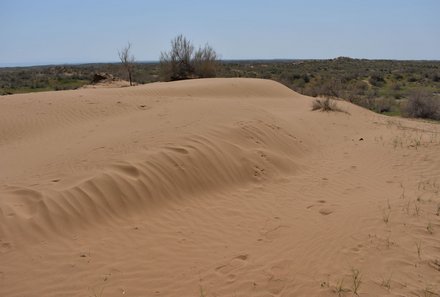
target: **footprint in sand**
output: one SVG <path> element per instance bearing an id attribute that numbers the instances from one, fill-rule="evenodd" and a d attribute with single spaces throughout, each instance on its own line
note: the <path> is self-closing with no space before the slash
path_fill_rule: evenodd
<path id="1" fill-rule="evenodd" d="M 273 265 L 269 270 L 265 272 L 267 278 L 266 289 L 269 293 L 276 296 L 281 294 L 286 286 L 288 279 L 288 272 L 289 274 L 291 264 L 290 261 L 282 261 L 277 264 Z"/>
<path id="2" fill-rule="evenodd" d="M 264 237 L 265 239 L 270 241 L 282 236 L 284 234 L 288 231 L 289 227 L 290 226 L 284 225 L 282 224 L 279 217 L 274 217 L 275 220 L 269 219 L 266 222 L 264 226 L 260 231 L 260 235 Z"/>
<path id="3" fill-rule="evenodd" d="M 258 166 L 255 166 L 254 169 L 254 177 L 259 178 L 265 174 L 265 169 Z"/>
<path id="4" fill-rule="evenodd" d="M 357 245 L 351 247 L 347 247 L 342 249 L 342 252 L 346 254 L 357 254 L 361 253 L 364 247 L 365 246 L 361 244 L 357 244 Z"/>
<path id="5" fill-rule="evenodd" d="M 232 272 L 243 267 L 247 264 L 247 261 L 249 257 L 250 256 L 246 254 L 242 254 L 238 256 L 237 256 L 230 260 L 227 264 L 216 267 L 215 270 L 216 272 L 226 276 L 229 283 L 230 282 L 234 282 L 236 279 L 236 274 Z"/>
<path id="6" fill-rule="evenodd" d="M 319 212 L 319 214 L 326 216 L 331 214 L 335 211 L 331 208 L 325 207 L 324 208 L 320 208 L 318 212 Z M 310 209 L 321 204 L 325 204 L 326 202 L 326 200 L 319 200 L 316 202 L 320 203 L 318 205 L 314 204 L 307 206 L 307 209 Z"/>
<path id="7" fill-rule="evenodd" d="M 0 253 L 5 253 L 11 249 L 12 249 L 12 244 L 8 242 L 2 242 L 0 239 Z"/>
<path id="8" fill-rule="evenodd" d="M 320 214 L 325 216 L 329 215 L 333 213 L 333 210 L 328 208 L 321 208 L 319 211 Z"/>

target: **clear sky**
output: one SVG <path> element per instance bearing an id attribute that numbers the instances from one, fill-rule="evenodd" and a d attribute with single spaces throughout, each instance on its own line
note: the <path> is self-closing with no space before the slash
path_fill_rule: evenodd
<path id="1" fill-rule="evenodd" d="M 415 59 L 440 59 L 440 0 L 223 0 L 219 1 L 199 0 L 155 0 L 0 0 L 0 65 L 26 65 L 33 64 L 99 62 L 117 61 L 117 50 L 130 41 L 137 60 L 158 60 L 160 52 L 169 48 L 170 40 L 178 34 L 183 34 L 196 44 L 208 43 L 216 49 L 223 59 L 328 58 L 343 56 L 358 58 Z"/>

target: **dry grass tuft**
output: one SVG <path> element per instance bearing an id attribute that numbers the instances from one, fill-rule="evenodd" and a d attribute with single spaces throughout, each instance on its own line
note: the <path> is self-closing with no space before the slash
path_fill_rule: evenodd
<path id="1" fill-rule="evenodd" d="M 321 98 L 319 99 L 315 99 L 312 104 L 312 109 L 313 111 L 317 110 L 326 111 L 333 111 L 342 112 L 342 111 L 337 105 L 335 101 L 329 98 Z"/>
<path id="2" fill-rule="evenodd" d="M 352 269 L 352 288 L 353 294 L 359 296 L 359 292 L 358 291 L 360 286 L 362 282 L 362 278 L 359 270 L 355 269 Z"/>
<path id="3" fill-rule="evenodd" d="M 389 291 L 391 290 L 391 281 L 392 277 L 390 274 L 389 278 L 385 279 L 382 279 L 381 286 L 385 288 Z"/>
<path id="4" fill-rule="evenodd" d="M 387 225 L 389 222 L 391 213 L 390 209 L 386 210 L 383 210 L 383 220 Z"/>
<path id="5" fill-rule="evenodd" d="M 421 240 L 420 240 L 416 242 L 417 254 L 419 259 L 421 260 L 422 244 Z"/>

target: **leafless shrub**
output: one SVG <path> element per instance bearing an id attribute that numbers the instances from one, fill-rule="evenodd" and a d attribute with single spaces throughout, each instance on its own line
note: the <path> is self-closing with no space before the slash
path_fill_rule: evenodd
<path id="1" fill-rule="evenodd" d="M 119 51 L 118 50 L 118 55 L 123 67 L 127 72 L 129 80 L 130 86 L 134 85 L 133 84 L 132 82 L 132 78 L 134 67 L 135 59 L 133 55 L 131 53 L 131 43 L 128 43 L 128 45 Z"/>
<path id="2" fill-rule="evenodd" d="M 417 118 L 423 118 L 436 120 L 440 120 L 440 99 L 435 97 L 431 92 L 424 90 L 417 90 L 411 94 L 403 109 L 403 114 L 408 117 Z"/>
<path id="3" fill-rule="evenodd" d="M 196 78 L 214 77 L 216 74 L 216 68 L 218 56 L 214 49 L 207 44 L 202 49 L 201 47 L 196 51 L 194 51 L 194 47 L 190 40 L 189 40 L 181 34 L 171 41 L 171 50 L 168 52 L 161 52 L 160 65 L 162 77 L 165 81 L 181 80 L 185 79 Z"/>
<path id="4" fill-rule="evenodd" d="M 195 73 L 199 78 L 216 77 L 217 58 L 218 60 L 217 54 L 213 48 L 207 44 L 202 49 L 201 47 L 195 52 L 193 60 Z"/>
<path id="5" fill-rule="evenodd" d="M 194 47 L 188 39 L 182 35 L 179 35 L 171 41 L 171 50 L 168 52 L 161 52 L 160 62 L 163 78 L 168 81 L 171 80 L 178 80 L 190 78 L 194 72 L 194 70 L 191 59 L 194 51 Z"/>

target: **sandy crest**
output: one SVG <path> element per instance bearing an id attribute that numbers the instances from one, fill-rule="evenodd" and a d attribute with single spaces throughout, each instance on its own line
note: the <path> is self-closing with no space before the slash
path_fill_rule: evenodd
<path id="1" fill-rule="evenodd" d="M 345 113 L 311 111 L 312 98 L 300 95 L 273 81 L 250 79 L 204 79 L 169 83 L 158 83 L 126 88 L 103 88 L 4 96 L 0 100 L 0 296 L 352 296 L 355 289 L 354 275 L 358 272 L 361 279 L 357 293 L 363 296 L 440 296 L 440 125 L 381 116 L 345 102 L 338 103 Z"/>

